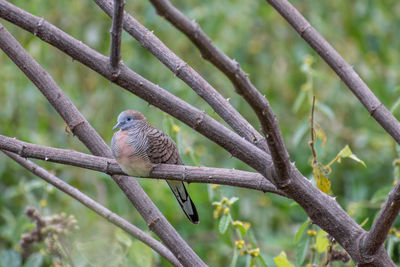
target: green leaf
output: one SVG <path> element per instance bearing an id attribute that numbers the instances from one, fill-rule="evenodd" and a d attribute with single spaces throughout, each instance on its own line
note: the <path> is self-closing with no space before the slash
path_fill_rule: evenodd
<path id="1" fill-rule="evenodd" d="M 289 261 L 285 252 L 283 250 L 278 256 L 274 258 L 274 261 L 277 266 L 278 267 L 294 267 Z"/>
<path id="2" fill-rule="evenodd" d="M 260 263 L 260 266 L 264 267 L 268 267 L 267 263 L 266 262 L 262 256 L 261 253 L 257 258 Z"/>
<path id="3" fill-rule="evenodd" d="M 252 259 L 253 257 L 249 255 L 247 255 L 246 260 L 246 265 L 244 266 L 248 267 L 252 267 L 252 264 L 253 260 Z"/>
<path id="4" fill-rule="evenodd" d="M 236 266 L 239 253 L 238 254 L 238 249 L 235 245 L 234 249 L 231 264 L 230 262 L 230 267 L 234 267 Z"/>
<path id="5" fill-rule="evenodd" d="M 240 199 L 237 197 L 233 197 L 229 199 L 229 203 L 232 205 L 233 204 Z"/>
<path id="6" fill-rule="evenodd" d="M 219 232 L 222 234 L 224 234 L 226 231 L 231 221 L 230 219 L 230 215 L 229 214 L 225 214 L 220 218 L 219 225 Z"/>
<path id="7" fill-rule="evenodd" d="M 400 105 L 400 98 L 398 98 L 395 103 L 394 103 L 390 109 L 390 112 L 393 113 L 397 110 Z"/>
<path id="8" fill-rule="evenodd" d="M 295 239 L 295 243 L 298 243 L 303 233 L 310 223 L 309 219 L 307 219 L 299 228 L 297 232 L 296 231 Z"/>
<path id="9" fill-rule="evenodd" d="M 116 237 L 119 242 L 129 248 L 132 244 L 132 241 L 129 235 L 119 228 L 117 228 L 116 231 Z"/>
<path id="10" fill-rule="evenodd" d="M 322 103 L 318 102 L 316 103 L 316 107 L 331 119 L 333 119 L 335 117 L 334 113 L 330 107 Z"/>
<path id="11" fill-rule="evenodd" d="M 365 163 L 365 162 L 360 159 L 354 154 L 353 153 L 348 145 L 347 145 L 337 154 L 338 162 L 340 163 L 342 158 L 350 158 L 357 162 L 361 164 L 365 167 L 367 167 Z"/>
<path id="12" fill-rule="evenodd" d="M 306 257 L 308 250 L 310 239 L 308 235 L 303 235 L 297 243 L 296 241 L 296 266 L 302 266 L 303 263 Z"/>
<path id="13" fill-rule="evenodd" d="M 326 236 L 326 232 L 322 230 L 321 230 L 317 233 L 316 240 L 316 246 L 317 250 L 320 254 L 326 251 L 329 245 L 329 241 L 327 237 Z"/>
<path id="14" fill-rule="evenodd" d="M 247 232 L 246 228 L 242 225 L 238 225 L 237 227 L 240 232 L 242 239 L 247 233 Z"/>
<path id="15" fill-rule="evenodd" d="M 21 255 L 16 251 L 12 249 L 8 250 L 6 250 L 1 253 L 0 256 L 0 266 L 3 267 L 20 267 L 22 262 L 21 257 Z"/>
<path id="16" fill-rule="evenodd" d="M 32 254 L 27 260 L 23 266 L 26 267 L 41 267 L 43 262 L 43 255 L 40 253 L 34 253 L 36 254 Z"/>
<path id="17" fill-rule="evenodd" d="M 296 113 L 297 113 L 305 99 L 307 95 L 307 91 L 305 90 L 301 90 L 296 99 L 293 106 L 292 110 Z"/>
<path id="18" fill-rule="evenodd" d="M 292 138 L 292 143 L 294 146 L 298 146 L 300 143 L 300 142 L 308 130 L 309 130 L 310 124 L 307 120 L 307 122 L 302 122 L 299 126 L 295 131 Z"/>
<path id="19" fill-rule="evenodd" d="M 385 201 L 390 191 L 393 187 L 391 186 L 386 186 L 376 191 L 370 200 L 372 204 L 379 203 Z"/>

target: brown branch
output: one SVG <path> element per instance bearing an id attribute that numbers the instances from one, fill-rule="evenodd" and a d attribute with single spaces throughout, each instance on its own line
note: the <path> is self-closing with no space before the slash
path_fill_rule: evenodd
<path id="1" fill-rule="evenodd" d="M 270 179 L 276 175 L 271 168 L 272 162 L 270 156 L 256 147 L 197 109 L 135 73 L 121 63 L 121 72 L 118 78 L 114 82 L 152 104 L 180 120 L 223 147 L 233 155 L 242 160 L 266 177 Z M 292 164 L 292 179 L 290 184 L 284 188 L 284 192 L 302 206 L 312 221 L 334 237 L 350 255 L 356 263 L 362 264 L 362 258 L 357 241 L 365 231 L 341 208 L 335 200 L 312 186 Z M 87 46 L 63 32 L 51 24 L 16 7 L 3 0 L 0 0 L 0 16 L 36 35 L 43 40 L 51 44 L 105 77 L 111 80 L 111 72 L 108 67 L 108 58 L 91 49 Z M 395 266 L 384 249 L 380 249 L 372 266 Z M 35 27 L 40 21 L 40 27 Z"/>
<path id="2" fill-rule="evenodd" d="M 362 251 L 365 258 L 370 260 L 374 259 L 376 253 L 381 247 L 385 241 L 389 232 L 389 231 L 398 215 L 400 210 L 400 182 L 396 185 L 389 194 L 387 201 L 384 204 L 379 214 L 375 220 L 370 230 L 363 237 L 361 245 Z"/>
<path id="3" fill-rule="evenodd" d="M 111 34 L 110 62 L 111 66 L 111 67 L 115 69 L 118 72 L 117 68 L 121 58 L 121 46 L 122 28 L 124 13 L 125 0 L 114 0 L 114 10 L 112 18 L 112 28 L 110 32 Z M 115 73 L 115 75 L 118 75 L 118 73 Z"/>
<path id="4" fill-rule="evenodd" d="M 270 156 L 224 126 L 200 110 L 196 108 L 165 90 L 142 77 L 128 68 L 122 63 L 120 63 L 120 74 L 113 82 L 183 122 L 227 150 L 234 156 L 242 160 L 250 166 L 254 168 L 271 181 L 273 173 L 272 162 Z M 54 46 L 73 58 L 102 75 L 106 78 L 112 80 L 112 71 L 109 67 L 108 58 L 75 39 L 43 19 L 35 16 L 3 0 L 0 0 L 0 17 L 1 17 L 30 32 L 46 42 Z M 39 28 L 36 26 L 40 24 Z"/>
<path id="5" fill-rule="evenodd" d="M 234 186 L 258 190 L 264 192 L 268 192 L 286 196 L 282 191 L 277 189 L 274 185 L 258 173 L 230 169 L 199 167 L 180 165 L 175 165 L 159 164 L 154 167 L 150 175 L 146 176 L 142 176 L 142 178 L 149 178 L 179 180 L 190 183 L 208 183 Z M 106 173 L 112 175 L 118 175 L 125 174 L 114 159 L 95 156 L 75 151 L 55 148 L 28 143 L 12 138 L 0 135 L 0 149 L 16 153 L 20 156 L 26 158 L 32 158 L 84 168 Z"/>
<path id="6" fill-rule="evenodd" d="M 400 123 L 387 109 L 379 100 L 353 69 L 341 56 L 318 32 L 301 14 L 299 11 L 286 0 L 267 0 L 291 25 L 310 46 L 316 51 L 337 74 L 364 106 L 370 114 L 394 139 L 400 145 Z"/>
<path id="7" fill-rule="evenodd" d="M 275 116 L 268 101 L 252 84 L 237 62 L 227 57 L 224 53 L 217 49 L 208 36 L 202 30 L 196 22 L 190 20 L 167 0 L 149 0 L 156 9 L 158 14 L 164 17 L 186 35 L 200 50 L 204 58 L 211 62 L 221 70 L 232 82 L 237 92 L 244 97 L 244 98 L 255 111 L 260 121 L 263 133 L 266 138 L 268 146 L 278 178 L 275 182 L 279 187 L 283 187 L 290 182 L 290 161 L 289 154 L 285 146 L 283 138 Z"/>
<path id="8" fill-rule="evenodd" d="M 58 86 L 48 73 L 29 55 L 12 35 L 0 24 L 0 47 L 38 88 L 66 122 L 77 137 L 95 154 L 107 157 L 111 157 L 111 151 L 104 141 L 86 120 L 69 99 Z M 150 228 L 164 243 L 179 260 L 184 265 L 189 265 L 193 264 L 201 266 L 205 266 L 204 262 L 194 252 L 165 218 L 146 194 L 135 179 L 130 179 L 125 176 L 121 176 L 113 175 L 112 178 L 118 185 L 145 220 Z M 39 19 L 35 25 L 35 31 L 40 31 L 44 23 L 44 19 Z"/>
<path id="9" fill-rule="evenodd" d="M 159 254 L 162 256 L 175 266 L 182 266 L 174 255 L 165 246 L 143 231 L 95 201 L 74 187 L 71 186 L 62 180 L 38 165 L 29 160 L 25 159 L 18 155 L 7 151 L 1 151 L 5 154 L 34 174 L 65 193 L 69 195 L 99 215 L 123 230 L 135 238 L 146 244 Z"/>
<path id="10" fill-rule="evenodd" d="M 145 48 L 155 56 L 179 78 L 187 84 L 214 109 L 216 113 L 228 123 L 239 135 L 244 137 L 249 141 L 265 151 L 269 151 L 264 138 L 252 127 L 230 103 L 199 74 L 185 62 L 174 53 L 150 31 L 141 24 L 132 16 L 125 12 L 123 27 L 132 36 Z M 110 2 L 106 0 L 94 0 L 97 5 L 111 17 L 113 13 L 113 8 Z"/>

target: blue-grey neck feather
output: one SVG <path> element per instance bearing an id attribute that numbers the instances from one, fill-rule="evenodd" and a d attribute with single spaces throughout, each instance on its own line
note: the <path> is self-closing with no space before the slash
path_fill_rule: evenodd
<path id="1" fill-rule="evenodd" d="M 142 157 L 147 157 L 148 141 L 146 133 L 146 131 L 149 126 L 149 124 L 145 121 L 135 121 L 135 122 L 128 130 L 129 133 L 128 138 L 128 143 L 133 147 L 134 147 L 135 154 Z"/>

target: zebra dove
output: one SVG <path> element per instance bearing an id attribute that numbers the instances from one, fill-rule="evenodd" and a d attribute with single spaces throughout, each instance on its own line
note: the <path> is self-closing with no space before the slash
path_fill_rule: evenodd
<path id="1" fill-rule="evenodd" d="M 160 130 L 153 127 L 149 124 L 144 116 L 140 112 L 132 110 L 127 110 L 120 113 L 118 117 L 118 123 L 114 126 L 113 130 L 119 128 L 120 130 L 115 133 L 112 138 L 111 147 L 113 155 L 124 172 L 132 176 L 145 176 L 150 173 L 154 165 L 161 163 L 183 165 L 179 152 L 173 140 L 166 134 Z M 195 224 L 199 223 L 198 213 L 182 181 L 178 181 L 166 180 L 169 186 L 182 209 L 190 221 Z"/>

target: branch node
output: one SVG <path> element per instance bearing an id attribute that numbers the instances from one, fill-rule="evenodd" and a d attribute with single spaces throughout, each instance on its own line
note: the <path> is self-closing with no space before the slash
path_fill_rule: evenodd
<path id="1" fill-rule="evenodd" d="M 182 62 L 178 64 L 175 69 L 175 76 L 179 76 L 180 73 L 182 69 L 186 67 L 188 64 L 184 62 Z"/>
<path id="2" fill-rule="evenodd" d="M 120 63 L 120 61 L 116 67 L 112 67 L 111 65 L 112 69 L 110 79 L 113 82 L 117 81 L 117 80 L 119 77 L 121 73 L 121 70 L 119 66 Z"/>
<path id="3" fill-rule="evenodd" d="M 372 263 L 375 259 L 375 255 L 368 255 L 365 250 L 364 247 L 365 247 L 364 242 L 365 244 L 365 238 L 367 238 L 368 234 L 368 232 L 365 232 L 361 234 L 361 235 L 356 242 L 357 242 L 358 253 L 360 257 L 358 264 L 368 264 Z"/>
<path id="4" fill-rule="evenodd" d="M 194 130 L 196 130 L 200 125 L 203 121 L 206 113 L 205 113 L 204 109 L 203 111 L 201 111 L 199 116 L 196 119 L 196 121 L 193 127 Z"/>
<path id="5" fill-rule="evenodd" d="M 377 109 L 381 108 L 383 106 L 382 102 L 381 104 L 380 102 L 378 106 L 374 106 L 372 107 L 370 113 L 369 111 L 370 115 L 370 116 L 374 116 L 373 115 Z"/>
<path id="6" fill-rule="evenodd" d="M 108 159 L 106 162 L 105 170 L 104 171 L 106 174 L 111 175 L 112 174 L 110 170 L 110 167 L 111 163 Z"/>
<path id="7" fill-rule="evenodd" d="M 26 147 L 25 145 L 22 145 L 19 151 L 18 150 L 18 155 L 20 155 L 22 157 L 26 158 L 24 155 L 24 151 Z"/>
<path id="8" fill-rule="evenodd" d="M 311 28 L 313 27 L 308 23 L 306 25 L 301 27 L 300 30 L 300 36 L 303 37 L 305 35 L 306 31 L 310 29 Z"/>
<path id="9" fill-rule="evenodd" d="M 81 125 L 85 123 L 85 121 L 83 120 L 76 119 L 72 121 L 71 122 L 68 126 L 69 128 L 75 137 L 75 128 L 76 128 Z"/>
<path id="10" fill-rule="evenodd" d="M 156 223 L 160 221 L 160 219 L 161 218 L 157 217 L 156 218 L 150 221 L 147 225 L 151 231 L 153 231 L 153 227 L 154 227 Z"/>
<path id="11" fill-rule="evenodd" d="M 40 31 L 40 29 L 43 25 L 45 21 L 44 18 L 40 18 L 40 19 L 37 24 L 35 28 L 34 29 L 33 33 L 36 37 Z"/>

